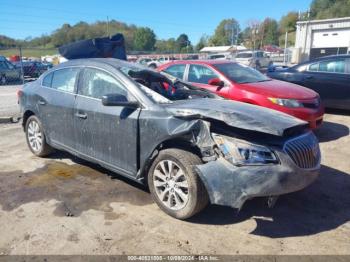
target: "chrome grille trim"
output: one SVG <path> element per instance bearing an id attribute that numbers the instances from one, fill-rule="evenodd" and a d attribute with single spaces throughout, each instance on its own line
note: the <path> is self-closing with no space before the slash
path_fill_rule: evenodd
<path id="1" fill-rule="evenodd" d="M 314 134 L 311 132 L 303 135 L 289 140 L 284 144 L 283 151 L 287 153 L 294 163 L 299 167 L 304 169 L 308 169 L 313 168 L 319 165 L 321 158 L 321 156 L 318 141 Z"/>

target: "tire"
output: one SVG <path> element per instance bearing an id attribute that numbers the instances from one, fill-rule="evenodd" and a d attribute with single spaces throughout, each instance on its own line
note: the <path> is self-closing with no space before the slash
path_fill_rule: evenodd
<path id="1" fill-rule="evenodd" d="M 7 84 L 7 80 L 5 75 L 2 75 L 0 78 L 0 85 L 6 85 Z"/>
<path id="2" fill-rule="evenodd" d="M 25 131 L 27 144 L 32 153 L 37 156 L 42 157 L 48 156 L 49 154 L 53 152 L 53 148 L 49 145 L 47 144 L 46 139 L 42 125 L 39 119 L 34 115 L 31 115 L 27 120 L 25 126 Z"/>
<path id="3" fill-rule="evenodd" d="M 259 61 L 257 61 L 255 67 L 256 70 L 260 71 L 261 70 L 261 66 Z"/>
<path id="4" fill-rule="evenodd" d="M 179 149 L 166 149 L 161 151 L 153 162 L 148 173 L 148 185 L 153 198 L 156 203 L 164 212 L 173 217 L 179 219 L 186 219 L 191 217 L 206 207 L 209 201 L 208 195 L 204 185 L 195 171 L 193 166 L 202 163 L 199 157 L 187 151 Z M 169 163 L 171 163 L 173 172 L 168 172 L 168 178 L 164 175 L 161 179 L 160 176 L 166 174 L 167 172 L 163 172 L 162 164 L 165 170 L 165 171 L 169 171 Z M 162 199 L 162 193 L 164 193 L 163 200 Z"/>

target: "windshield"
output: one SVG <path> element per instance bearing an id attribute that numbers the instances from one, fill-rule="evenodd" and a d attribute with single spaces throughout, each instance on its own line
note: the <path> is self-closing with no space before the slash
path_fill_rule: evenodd
<path id="1" fill-rule="evenodd" d="M 189 84 L 181 81 L 176 78 L 164 73 L 161 74 L 152 70 L 150 70 L 141 66 L 123 66 L 118 69 L 127 76 L 135 81 L 139 86 L 142 91 L 152 100 L 157 103 L 161 104 L 168 103 L 172 103 L 172 101 L 181 100 L 201 98 L 218 98 L 218 96 L 204 89 L 199 88 L 192 86 Z"/>
<path id="2" fill-rule="evenodd" d="M 256 70 L 250 67 L 246 66 L 236 63 L 224 63 L 220 64 L 214 64 L 213 66 L 217 68 L 220 71 L 228 78 L 233 81 L 237 83 L 249 83 L 258 82 L 269 81 L 270 79 Z"/>
<path id="3" fill-rule="evenodd" d="M 252 57 L 252 53 L 240 53 L 236 55 L 236 58 L 251 58 Z"/>

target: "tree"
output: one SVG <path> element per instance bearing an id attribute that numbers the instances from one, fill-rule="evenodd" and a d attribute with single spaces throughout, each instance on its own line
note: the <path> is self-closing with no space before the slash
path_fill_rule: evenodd
<path id="1" fill-rule="evenodd" d="M 262 45 L 273 44 L 273 45 L 277 45 L 278 43 L 279 34 L 278 29 L 278 24 L 276 20 L 270 18 L 266 18 L 260 26 L 261 38 Z"/>
<path id="2" fill-rule="evenodd" d="M 195 48 L 195 49 L 197 52 L 201 50 L 203 48 L 208 45 L 209 41 L 209 37 L 206 35 L 202 35 L 200 39 Z"/>
<path id="3" fill-rule="evenodd" d="M 297 23 L 298 19 L 299 16 L 297 12 L 289 12 L 288 14 L 282 17 L 279 23 L 279 33 L 280 31 L 279 42 L 280 46 L 284 46 L 285 44 L 285 33 L 288 32 L 288 41 L 287 45 L 290 45 L 288 46 L 294 45 L 295 41 L 296 21 Z"/>
<path id="4" fill-rule="evenodd" d="M 157 51 L 163 53 L 172 53 L 176 52 L 176 40 L 173 38 L 171 38 L 167 40 L 157 40 L 157 41 L 155 45 Z"/>
<path id="5" fill-rule="evenodd" d="M 310 7 L 310 18 L 315 19 L 337 18 L 350 16 L 350 0 L 313 0 Z"/>
<path id="6" fill-rule="evenodd" d="M 236 41 L 236 37 L 238 34 L 240 30 L 240 28 L 239 24 L 236 20 L 232 18 L 233 19 L 226 19 L 222 20 L 216 28 L 214 34 L 210 39 L 210 43 L 213 45 L 218 45 L 216 46 L 225 45 L 231 45 L 232 39 L 233 39 L 234 44 Z"/>
<path id="7" fill-rule="evenodd" d="M 188 36 L 185 34 L 181 34 L 176 40 L 176 51 L 181 52 L 187 52 L 191 45 L 191 41 L 190 43 Z"/>
<path id="8" fill-rule="evenodd" d="M 156 41 L 156 36 L 154 32 L 150 28 L 146 27 L 142 27 L 135 30 L 134 39 L 133 43 L 134 47 L 135 50 L 144 51 L 149 51 L 154 50 L 155 45 Z"/>

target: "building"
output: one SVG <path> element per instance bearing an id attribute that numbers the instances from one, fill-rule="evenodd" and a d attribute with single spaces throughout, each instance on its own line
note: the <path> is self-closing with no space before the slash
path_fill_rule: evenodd
<path id="1" fill-rule="evenodd" d="M 295 47 L 295 51 L 293 55 L 293 59 L 296 63 L 323 56 L 341 54 L 346 54 L 350 52 L 350 17 L 344 17 L 346 18 L 341 18 L 318 20 L 301 21 L 297 22 L 296 36 Z"/>
<path id="2" fill-rule="evenodd" d="M 219 53 L 231 52 L 243 51 L 247 48 L 241 45 L 232 45 L 230 46 L 211 46 L 205 47 L 200 50 L 201 53 Z"/>

